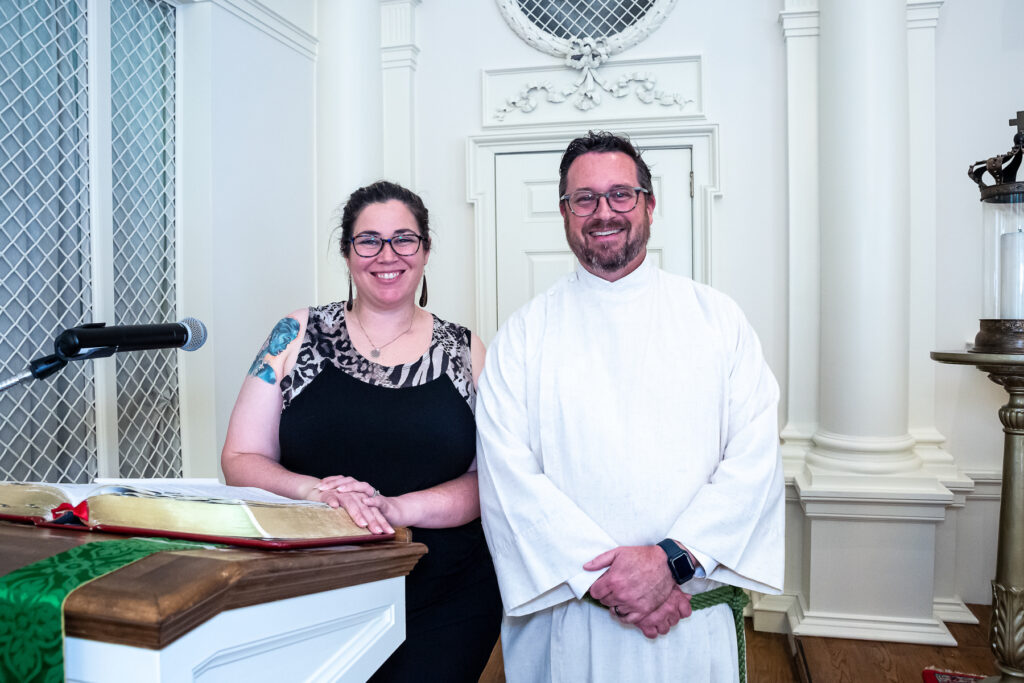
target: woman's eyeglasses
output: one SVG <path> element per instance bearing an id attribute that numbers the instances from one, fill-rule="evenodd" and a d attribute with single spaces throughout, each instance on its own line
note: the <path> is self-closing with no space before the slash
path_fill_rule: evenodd
<path id="1" fill-rule="evenodd" d="M 349 241 L 357 254 L 362 257 L 373 257 L 380 254 L 386 242 L 390 245 L 395 254 L 402 256 L 412 256 L 418 252 L 422 238 L 418 235 L 411 233 L 403 233 L 386 239 L 376 235 L 360 235 L 350 239 Z"/>

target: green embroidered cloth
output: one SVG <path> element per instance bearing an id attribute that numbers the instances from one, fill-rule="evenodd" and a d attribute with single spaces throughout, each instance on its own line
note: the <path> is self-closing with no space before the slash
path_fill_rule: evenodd
<path id="1" fill-rule="evenodd" d="M 75 547 L 16 570 L 0 578 L 0 681 L 59 683 L 64 680 L 63 651 L 63 603 L 72 591 L 84 584 L 156 552 L 216 547 L 207 544 L 158 538 L 127 538 L 92 542 Z"/>
<path id="2" fill-rule="evenodd" d="M 690 602 L 691 608 L 696 611 L 720 604 L 726 604 L 732 609 L 736 630 L 737 640 L 739 679 L 742 683 L 746 683 L 746 664 L 745 635 L 743 611 L 750 599 L 743 590 L 737 587 L 729 585 L 725 585 L 713 590 L 692 595 Z M 605 609 L 609 609 L 587 593 L 583 598 L 591 603 Z"/>

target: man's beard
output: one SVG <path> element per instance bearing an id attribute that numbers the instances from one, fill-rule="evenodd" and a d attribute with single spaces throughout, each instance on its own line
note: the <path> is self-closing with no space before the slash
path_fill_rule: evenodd
<path id="1" fill-rule="evenodd" d="M 595 219 L 586 223 L 582 232 L 587 233 L 595 230 L 616 229 L 624 229 L 627 235 L 625 244 L 621 248 L 614 251 L 608 249 L 588 247 L 586 236 L 570 232 L 568 216 L 563 220 L 569 246 L 580 262 L 596 270 L 607 273 L 619 271 L 635 259 L 645 247 L 650 237 L 649 223 L 647 214 L 643 213 L 638 226 L 633 226 L 625 217 L 617 217 L 607 220 Z"/>

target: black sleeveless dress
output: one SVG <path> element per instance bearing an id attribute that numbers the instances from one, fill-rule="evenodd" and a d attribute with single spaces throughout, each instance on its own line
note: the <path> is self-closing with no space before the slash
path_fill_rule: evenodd
<path id="1" fill-rule="evenodd" d="M 466 473 L 475 455 L 476 443 L 474 415 L 475 389 L 472 379 L 469 330 L 434 317 L 431 346 L 420 360 L 389 368 L 369 361 L 354 349 L 345 324 L 344 303 L 337 303 L 311 308 L 305 334 L 294 368 L 281 382 L 284 406 L 280 421 L 281 465 L 292 471 L 318 477 L 343 474 L 371 484 L 389 497 L 435 486 Z M 497 640 L 502 608 L 493 567 L 478 519 L 463 526 L 445 529 L 412 529 L 414 541 L 426 544 L 429 550 L 406 579 L 407 639 L 370 680 L 391 681 L 477 681 Z"/>

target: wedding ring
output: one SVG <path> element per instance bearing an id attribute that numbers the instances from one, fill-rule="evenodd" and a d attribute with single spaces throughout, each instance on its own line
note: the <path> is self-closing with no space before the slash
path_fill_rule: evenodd
<path id="1" fill-rule="evenodd" d="M 380 491 L 379 490 L 375 488 L 371 497 L 376 497 L 380 495 Z"/>
<path id="2" fill-rule="evenodd" d="M 622 617 L 625 615 L 620 611 L 618 606 L 616 606 L 612 608 L 614 612 L 617 616 Z"/>

